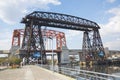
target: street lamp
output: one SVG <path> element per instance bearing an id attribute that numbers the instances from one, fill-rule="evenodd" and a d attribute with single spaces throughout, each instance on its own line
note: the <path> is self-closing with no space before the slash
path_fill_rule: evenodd
<path id="1" fill-rule="evenodd" d="M 42 50 L 41 52 L 41 68 L 43 63 L 42 58 Z"/>
<path id="2" fill-rule="evenodd" d="M 52 69 L 54 72 L 54 59 L 53 48 L 53 36 L 48 38 L 52 40 Z"/>

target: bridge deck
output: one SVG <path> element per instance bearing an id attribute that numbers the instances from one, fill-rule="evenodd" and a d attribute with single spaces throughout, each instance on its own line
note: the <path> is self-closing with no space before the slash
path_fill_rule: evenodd
<path id="1" fill-rule="evenodd" d="M 2 71 L 0 71 L 0 80 L 75 80 L 71 78 L 65 76 L 51 71 L 41 68 L 38 66 L 28 65 L 30 66 L 25 66 L 21 68 L 17 69 L 9 69 Z"/>

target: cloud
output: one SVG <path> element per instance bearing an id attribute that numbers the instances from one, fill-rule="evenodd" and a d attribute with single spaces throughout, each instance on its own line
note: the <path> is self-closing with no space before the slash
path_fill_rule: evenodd
<path id="1" fill-rule="evenodd" d="M 82 37 L 83 39 L 83 34 L 82 33 L 84 32 L 73 30 L 68 30 L 65 32 L 66 40 L 66 41 L 68 49 L 80 49 L 82 45 L 82 39 L 83 41 Z"/>
<path id="2" fill-rule="evenodd" d="M 114 15 L 110 17 L 108 21 L 109 22 L 105 24 L 101 24 L 101 28 L 100 33 L 101 31 L 101 35 L 103 38 L 104 41 L 106 38 L 107 42 L 104 42 L 104 46 L 107 47 L 109 47 L 111 49 L 116 49 L 120 50 L 120 34 L 119 36 L 120 32 L 120 6 L 119 6 L 115 8 L 113 8 L 107 11 L 108 16 L 110 14 Z"/>
<path id="3" fill-rule="evenodd" d="M 117 0 L 107 0 L 107 2 L 112 3 L 116 1 Z"/>
<path id="4" fill-rule="evenodd" d="M 0 50 L 9 50 L 11 46 L 12 34 L 11 35 L 12 32 L 7 29 L 2 29 L 2 31 L 0 31 Z"/>
<path id="5" fill-rule="evenodd" d="M 116 40 L 114 41 L 106 42 L 105 45 L 105 47 L 109 47 L 110 50 L 115 50 L 113 49 L 117 50 L 120 50 L 120 40 Z"/>
<path id="6" fill-rule="evenodd" d="M 29 12 L 32 11 L 37 10 L 41 10 L 45 9 L 43 10 L 49 9 L 49 4 L 55 5 L 59 5 L 62 3 L 58 0 L 0 0 L 0 19 L 5 22 L 9 24 L 15 24 L 16 22 L 20 22 L 20 21 L 23 16 L 24 15 Z"/>
<path id="7" fill-rule="evenodd" d="M 72 30 L 68 30 L 65 34 L 67 35 L 65 36 L 69 39 L 73 39 L 71 38 L 81 35 L 81 32 L 80 31 Z"/>
<path id="8" fill-rule="evenodd" d="M 0 50 L 9 50 L 11 46 L 11 40 L 7 39 L 3 40 L 0 40 Z"/>
<path id="9" fill-rule="evenodd" d="M 101 28 L 102 26 L 101 31 L 102 35 L 105 35 L 103 36 L 117 33 L 120 33 L 120 21 L 119 23 L 120 19 L 120 7 L 116 7 L 118 8 L 114 8 L 107 11 L 108 14 L 112 14 L 115 16 L 113 16 L 109 19 L 108 23 L 104 24 L 101 24 Z"/>

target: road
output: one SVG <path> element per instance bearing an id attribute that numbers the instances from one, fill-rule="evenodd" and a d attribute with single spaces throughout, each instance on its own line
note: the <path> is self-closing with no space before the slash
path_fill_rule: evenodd
<path id="1" fill-rule="evenodd" d="M 35 65 L 29 65 L 25 66 L 21 67 L 23 68 L 12 69 L 8 69 L 0 71 L 0 80 L 75 80 L 75 79 L 62 75 L 55 72 L 54 72 L 47 70 Z"/>

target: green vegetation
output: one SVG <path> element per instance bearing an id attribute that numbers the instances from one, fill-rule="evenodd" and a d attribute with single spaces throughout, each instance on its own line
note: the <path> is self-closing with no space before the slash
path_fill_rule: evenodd
<path id="1" fill-rule="evenodd" d="M 51 65 L 52 64 L 52 60 L 50 59 L 48 59 L 47 62 L 47 64 Z M 56 59 L 54 59 L 54 65 L 56 65 L 58 63 Z"/>
<path id="2" fill-rule="evenodd" d="M 11 65 L 15 64 L 13 65 L 19 65 L 22 60 L 21 59 L 14 56 L 10 58 L 9 57 L 8 61 L 10 64 Z"/>
<path id="3" fill-rule="evenodd" d="M 19 68 L 20 66 L 20 64 L 22 60 L 21 59 L 14 56 L 13 57 L 5 58 L 0 58 L 0 65 L 5 66 L 7 66 L 11 68 Z"/>
<path id="4" fill-rule="evenodd" d="M 7 58 L 0 58 L 0 65 L 4 65 L 8 62 Z"/>

